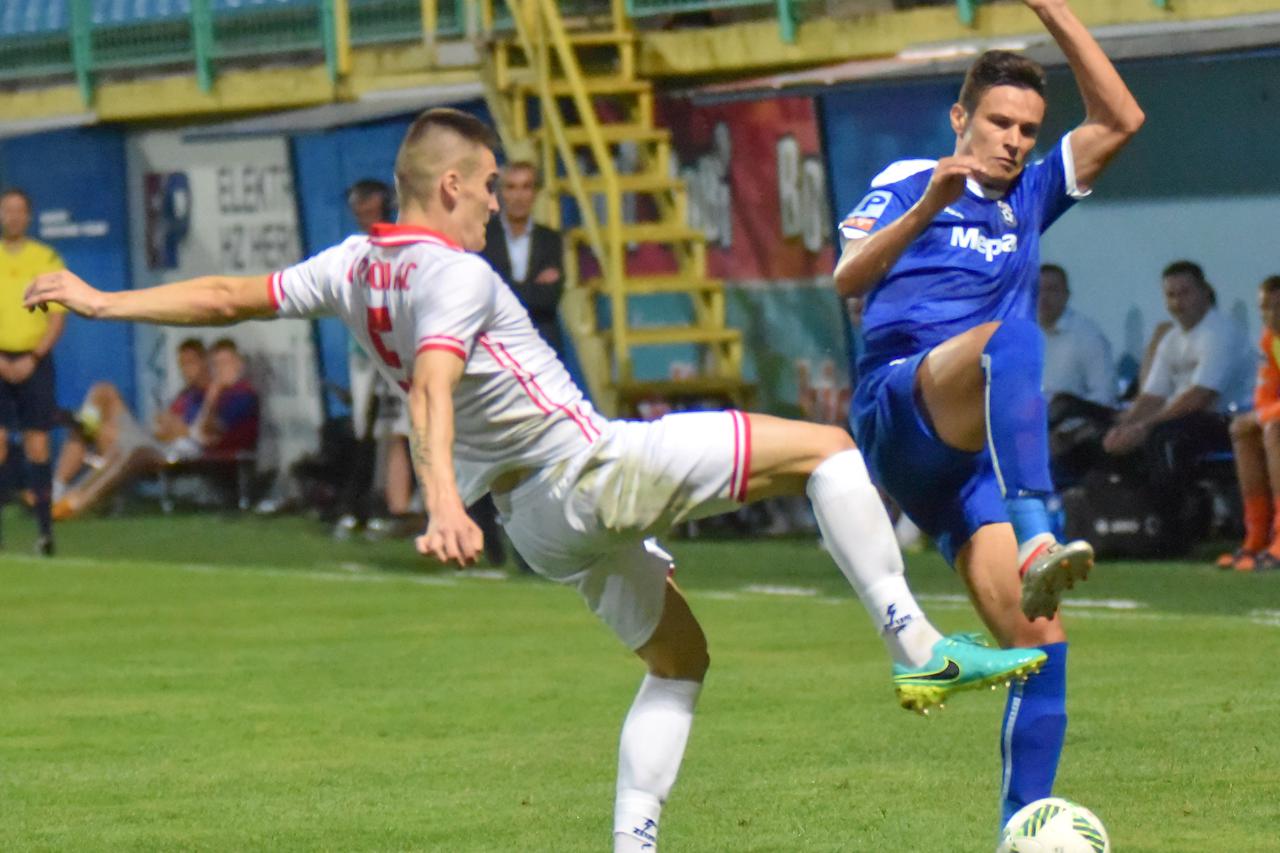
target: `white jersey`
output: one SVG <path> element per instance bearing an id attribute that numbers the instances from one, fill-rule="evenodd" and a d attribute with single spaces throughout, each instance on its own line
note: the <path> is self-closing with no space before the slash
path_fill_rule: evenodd
<path id="1" fill-rule="evenodd" d="M 606 421 L 593 410 L 552 350 L 536 331 L 524 307 L 485 260 L 462 249 L 442 235 L 419 227 L 379 224 L 367 236 L 359 235 L 270 277 L 271 298 L 279 315 L 291 317 L 337 314 L 365 350 L 375 356 L 380 371 L 407 397 L 416 355 L 432 349 L 451 352 L 466 363 L 454 395 L 455 421 L 454 465 L 462 498 L 468 505 L 483 495 L 495 478 L 509 470 L 543 467 L 566 458 L 599 439 Z"/>

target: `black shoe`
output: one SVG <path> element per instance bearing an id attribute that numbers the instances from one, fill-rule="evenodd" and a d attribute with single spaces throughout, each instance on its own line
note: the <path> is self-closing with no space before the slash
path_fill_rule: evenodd
<path id="1" fill-rule="evenodd" d="M 35 550 L 36 554 L 41 556 L 50 557 L 54 556 L 55 550 L 53 535 L 42 535 L 36 539 Z"/>

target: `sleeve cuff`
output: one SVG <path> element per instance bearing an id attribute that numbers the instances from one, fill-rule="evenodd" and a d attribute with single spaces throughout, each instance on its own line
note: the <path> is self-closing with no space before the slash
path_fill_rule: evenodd
<path id="1" fill-rule="evenodd" d="M 1069 132 L 1061 141 L 1061 154 L 1067 195 L 1076 200 L 1085 198 L 1092 194 L 1092 188 L 1083 188 L 1079 186 L 1077 179 L 1073 152 L 1071 144 L 1071 136 Z"/>

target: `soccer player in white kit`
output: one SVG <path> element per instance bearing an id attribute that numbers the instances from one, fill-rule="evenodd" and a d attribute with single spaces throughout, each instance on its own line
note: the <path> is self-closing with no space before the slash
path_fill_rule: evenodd
<path id="1" fill-rule="evenodd" d="M 476 252 L 484 246 L 486 222 L 497 209 L 495 139 L 487 125 L 460 111 L 433 108 L 419 116 L 407 131 L 396 161 L 400 222 L 381 225 L 271 276 L 210 276 L 144 290 L 102 293 L 68 271 L 38 277 L 24 295 L 29 310 L 57 302 L 86 317 L 193 325 L 336 313 L 409 400 L 414 464 L 429 510 L 428 529 L 415 541 L 419 552 L 446 563 L 469 566 L 483 549 L 482 535 L 464 509 L 491 490 L 512 541 L 536 572 L 570 586 L 649 668 L 622 728 L 614 825 L 615 851 L 654 850 L 661 807 L 675 781 L 709 659 L 704 634 L 668 573 L 673 561 L 651 538 L 683 520 L 715 514 L 770 496 L 808 493 L 831 555 L 862 600 L 893 658 L 893 683 L 903 706 L 924 711 L 956 690 L 1008 681 L 1035 672 L 1045 659 L 1039 650 L 989 648 L 964 636 L 943 637 L 930 625 L 907 587 L 891 524 L 854 442 L 839 428 L 733 411 L 670 415 L 655 422 L 607 421 L 592 409 L 507 286 Z"/>

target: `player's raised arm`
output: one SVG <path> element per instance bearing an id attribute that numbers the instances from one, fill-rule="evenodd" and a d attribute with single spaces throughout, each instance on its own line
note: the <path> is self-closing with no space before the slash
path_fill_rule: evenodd
<path id="1" fill-rule="evenodd" d="M 841 297 L 862 296 L 870 292 L 935 217 L 964 193 L 967 178 L 981 178 L 981 168 L 977 157 L 958 155 L 941 159 L 936 165 L 933 175 L 923 196 L 894 221 L 869 235 L 841 228 L 847 241 L 834 273 L 835 288 Z"/>
<path id="2" fill-rule="evenodd" d="M 1077 184 L 1083 188 L 1089 187 L 1110 161 L 1143 125 L 1146 116 L 1113 65 L 1096 41 L 1064 0 L 1023 0 L 1036 13 L 1065 55 L 1072 70 L 1086 109 L 1085 121 L 1070 134 Z"/>
<path id="3" fill-rule="evenodd" d="M 37 277 L 24 293 L 24 306 L 32 310 L 56 303 L 79 315 L 91 318 L 147 322 L 156 324 L 201 326 L 230 324 L 243 320 L 275 316 L 275 310 L 266 275 L 244 277 L 210 276 L 149 288 L 116 292 L 102 292 L 69 271 L 61 270 Z"/>
<path id="4" fill-rule="evenodd" d="M 455 433 L 453 391 L 462 377 L 465 362 L 451 351 L 425 347 L 415 358 L 409 400 L 411 427 L 410 441 L 413 465 L 421 486 L 428 515 L 428 529 L 416 542 L 418 552 L 444 562 L 465 566 L 474 563 L 483 546 L 483 534 L 467 514 L 457 487 L 453 461 L 453 446 Z"/>

